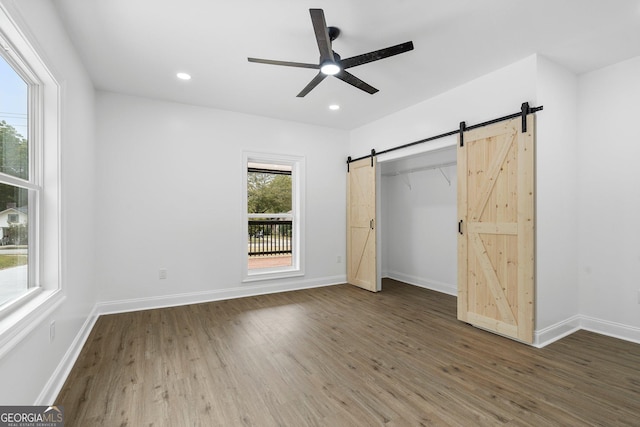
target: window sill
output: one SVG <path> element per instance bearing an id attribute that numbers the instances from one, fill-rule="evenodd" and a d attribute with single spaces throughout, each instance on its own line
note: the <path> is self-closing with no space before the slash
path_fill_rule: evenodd
<path id="1" fill-rule="evenodd" d="M 246 283 L 261 281 L 277 279 L 281 279 L 295 277 L 300 277 L 304 276 L 304 272 L 299 269 L 283 270 L 285 269 L 261 269 L 254 272 L 249 272 L 241 282 Z"/>
<path id="2" fill-rule="evenodd" d="M 64 301 L 65 297 L 59 290 L 37 290 L 31 294 L 29 300 L 12 310 L 3 315 L 0 319 L 0 359 L 4 356 L 37 327 Z"/>

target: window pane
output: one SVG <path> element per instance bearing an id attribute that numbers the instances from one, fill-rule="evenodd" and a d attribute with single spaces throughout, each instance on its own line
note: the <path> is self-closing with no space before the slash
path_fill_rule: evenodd
<path id="1" fill-rule="evenodd" d="M 6 61 L 0 55 L 0 172 L 24 179 L 28 179 L 29 172 L 28 167 L 28 106 L 28 86 Z"/>
<path id="2" fill-rule="evenodd" d="M 0 306 L 14 299 L 28 290 L 28 284 L 28 190 L 5 184 L 0 184 L 0 233 Z"/>
<path id="3" fill-rule="evenodd" d="M 249 259 L 248 266 L 249 270 L 279 267 L 288 267 L 292 265 L 292 239 L 293 235 L 292 200 L 292 169 L 290 165 L 255 163 L 249 162 L 247 172 L 247 213 L 252 214 L 271 214 L 261 218 L 256 215 L 251 215 L 248 221 L 248 251 Z M 273 214 L 280 214 L 283 216 L 279 217 Z"/>
<path id="4" fill-rule="evenodd" d="M 247 203 L 248 213 L 290 213 L 292 208 L 292 193 L 291 166 L 256 163 L 250 163 L 248 168 L 247 183 Z"/>

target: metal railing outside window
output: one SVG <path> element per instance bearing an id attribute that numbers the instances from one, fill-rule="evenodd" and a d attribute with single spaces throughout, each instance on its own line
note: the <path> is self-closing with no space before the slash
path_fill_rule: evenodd
<path id="1" fill-rule="evenodd" d="M 248 256 L 256 256 L 292 254 L 293 221 L 285 219 L 248 219 Z"/>

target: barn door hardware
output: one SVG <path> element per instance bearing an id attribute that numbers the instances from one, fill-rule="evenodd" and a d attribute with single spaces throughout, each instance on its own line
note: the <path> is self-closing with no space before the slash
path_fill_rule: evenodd
<path id="1" fill-rule="evenodd" d="M 347 159 L 347 171 L 349 174 L 350 168 L 350 163 L 354 162 L 368 158 L 371 158 L 371 167 L 375 166 L 374 165 L 374 157 L 379 153 L 376 153 L 375 149 L 372 149 L 370 154 L 365 156 L 364 156 L 354 159 L 350 156 Z"/>
<path id="2" fill-rule="evenodd" d="M 459 134 L 461 138 L 460 141 L 460 146 L 463 147 L 463 132 L 493 124 L 504 121 L 510 120 L 518 117 L 522 117 L 522 131 L 523 133 L 527 131 L 526 120 L 526 116 L 537 112 L 543 110 L 543 106 L 535 107 L 531 107 L 527 101 L 521 105 L 520 111 L 516 113 L 477 124 L 469 126 L 466 126 L 465 122 L 460 122 L 459 129 L 437 135 L 377 152 L 372 149 L 370 154 L 351 160 L 351 162 L 371 157 L 372 167 L 373 165 L 373 156 L 384 154 L 401 149 L 443 138 Z"/>
<path id="3" fill-rule="evenodd" d="M 522 124 L 522 133 L 526 133 L 527 131 L 527 115 L 531 113 L 531 109 L 528 102 L 524 102 L 521 106 Z"/>
<path id="4" fill-rule="evenodd" d="M 462 228 L 463 220 L 460 220 L 458 223 L 458 233 L 461 235 L 463 235 Z"/>
<path id="5" fill-rule="evenodd" d="M 371 219 L 370 222 L 370 229 L 373 230 L 374 228 L 374 219 Z"/>

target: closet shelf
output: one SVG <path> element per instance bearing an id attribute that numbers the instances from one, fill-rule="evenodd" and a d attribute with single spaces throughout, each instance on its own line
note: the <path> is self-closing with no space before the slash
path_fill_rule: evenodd
<path id="1" fill-rule="evenodd" d="M 450 166 L 456 165 L 457 163 L 455 160 L 450 162 L 442 163 L 438 164 L 425 166 L 421 167 L 406 169 L 398 171 L 391 173 L 383 173 L 382 176 L 395 176 L 417 172 L 429 170 L 434 169 L 439 169 Z"/>

